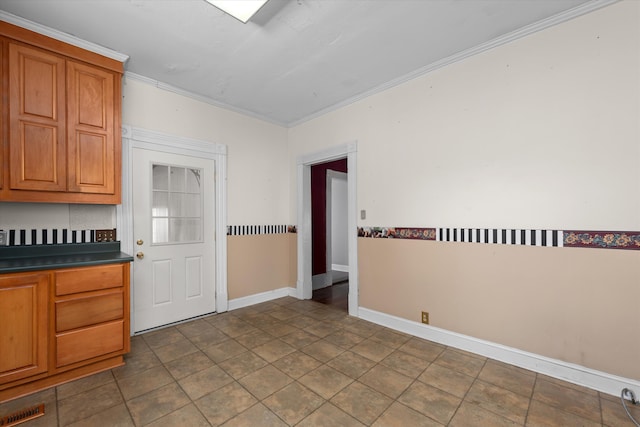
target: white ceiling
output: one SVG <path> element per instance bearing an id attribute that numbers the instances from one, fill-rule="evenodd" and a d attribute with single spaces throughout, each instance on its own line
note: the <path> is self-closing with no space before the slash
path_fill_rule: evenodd
<path id="1" fill-rule="evenodd" d="M 1 10 L 128 55 L 127 71 L 197 95 L 210 102 L 282 125 L 290 126 L 465 56 L 611 3 L 611 0 L 271 0 L 245 25 L 202 0 L 0 0 Z"/>

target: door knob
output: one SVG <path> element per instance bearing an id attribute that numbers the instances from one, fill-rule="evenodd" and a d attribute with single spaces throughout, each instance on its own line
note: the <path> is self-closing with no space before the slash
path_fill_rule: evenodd
<path id="1" fill-rule="evenodd" d="M 140 245 L 144 245 L 142 244 L 144 243 L 142 239 L 138 239 L 136 242 L 136 244 L 140 246 Z"/>
<path id="2" fill-rule="evenodd" d="M 143 259 L 144 257 L 144 253 L 142 252 L 138 252 L 136 255 L 137 258 L 139 259 Z"/>

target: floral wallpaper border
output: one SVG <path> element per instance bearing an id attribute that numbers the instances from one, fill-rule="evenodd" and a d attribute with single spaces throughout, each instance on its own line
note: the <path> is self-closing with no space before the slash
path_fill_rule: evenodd
<path id="1" fill-rule="evenodd" d="M 640 250 L 640 232 L 620 231 L 537 230 L 529 229 L 488 229 L 454 228 L 419 228 L 397 227 L 358 227 L 358 237 L 369 238 L 386 238 L 428 240 L 455 242 L 501 244 L 556 247 L 573 247 Z"/>
<path id="2" fill-rule="evenodd" d="M 569 231 L 564 231 L 564 247 L 583 247 L 600 248 L 615 249 L 640 250 L 640 232 L 618 231 L 584 231 L 573 230 Z"/>

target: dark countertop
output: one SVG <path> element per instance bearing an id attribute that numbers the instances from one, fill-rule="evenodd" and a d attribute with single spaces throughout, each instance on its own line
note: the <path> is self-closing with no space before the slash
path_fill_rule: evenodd
<path id="1" fill-rule="evenodd" d="M 120 242 L 102 242 L 100 243 L 87 243 L 67 244 L 0 247 L 0 274 L 52 269 L 100 265 L 133 261 L 133 257 L 120 251 Z"/>

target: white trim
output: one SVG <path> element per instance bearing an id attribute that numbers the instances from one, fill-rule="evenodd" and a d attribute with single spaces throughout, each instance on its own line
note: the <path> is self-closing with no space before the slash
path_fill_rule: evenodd
<path id="1" fill-rule="evenodd" d="M 0 20 L 7 22 L 12 24 L 35 32 L 72 45 L 98 54 L 124 63 L 129 59 L 128 55 L 107 48 L 63 32 L 23 18 L 9 13 L 5 11 L 0 10 Z"/>
<path id="2" fill-rule="evenodd" d="M 216 107 L 231 111 L 279 126 L 287 127 L 286 123 L 278 121 L 266 116 L 222 102 L 216 100 L 210 97 L 192 92 L 166 83 L 128 71 L 126 71 L 124 75 L 125 79 L 129 79 L 141 82 L 157 88 L 205 103 Z"/>
<path id="3" fill-rule="evenodd" d="M 298 228 L 297 239 L 297 268 L 298 274 L 296 286 L 298 299 L 310 299 L 312 295 L 311 240 L 311 165 L 347 157 L 348 173 L 348 247 L 349 277 L 349 315 L 358 316 L 358 271 L 357 248 L 357 140 L 316 152 L 300 155 L 297 159 L 297 224 Z"/>
<path id="4" fill-rule="evenodd" d="M 331 264 L 331 270 L 335 271 L 344 272 L 348 272 L 349 270 L 349 266 L 347 265 Z"/>
<path id="5" fill-rule="evenodd" d="M 297 289 L 290 287 L 281 288 L 252 295 L 233 299 L 228 301 L 228 310 L 230 311 L 277 299 L 288 296 L 297 297 Z"/>
<path id="6" fill-rule="evenodd" d="M 215 254 L 216 294 L 215 299 L 217 313 L 228 311 L 227 269 L 227 220 L 226 211 L 227 197 L 226 193 L 227 181 L 227 168 L 226 145 L 197 140 L 179 136 L 175 136 L 125 125 L 122 129 L 122 203 L 116 210 L 116 223 L 120 231 L 121 249 L 127 253 L 133 253 L 133 227 L 132 180 L 133 174 L 131 162 L 133 148 L 141 148 L 170 153 L 211 159 L 215 161 L 215 211 L 215 233 L 216 247 Z M 135 329 L 132 315 L 131 326 L 131 334 Z M 131 308 L 134 308 L 133 297 L 133 292 L 131 292 Z"/>
<path id="7" fill-rule="evenodd" d="M 620 1 L 621 0 L 593 0 L 576 7 L 521 28 L 460 52 L 454 54 L 375 87 L 343 101 L 322 109 L 312 114 L 286 125 L 291 128 L 366 98 L 424 75 L 441 68 L 458 62 L 470 57 L 511 42 L 583 15 Z"/>
<path id="8" fill-rule="evenodd" d="M 618 397 L 622 388 L 640 389 L 640 381 L 617 376 L 585 367 L 498 344 L 397 317 L 369 309 L 360 307 L 358 316 L 363 319 L 401 332 L 500 361 L 565 381 L 592 389 Z"/>

